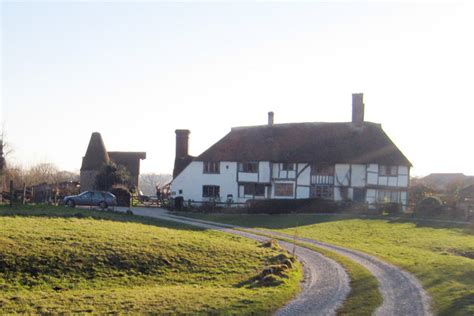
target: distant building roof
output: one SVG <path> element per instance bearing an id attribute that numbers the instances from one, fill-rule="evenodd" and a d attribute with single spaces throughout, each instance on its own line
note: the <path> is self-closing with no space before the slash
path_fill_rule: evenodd
<path id="1" fill-rule="evenodd" d="M 449 186 L 457 183 L 461 188 L 470 184 L 474 184 L 474 176 L 468 176 L 461 173 L 432 173 L 420 179 L 421 183 L 429 187 L 439 190 L 446 190 Z"/>
<path id="2" fill-rule="evenodd" d="M 103 164 L 107 163 L 110 159 L 105 147 L 103 140 L 99 132 L 94 132 L 91 136 L 89 144 L 85 155 L 82 162 L 81 171 L 86 170 L 96 170 L 100 169 Z"/>
<path id="3" fill-rule="evenodd" d="M 232 128 L 230 132 L 219 141 L 194 160 L 229 161 L 253 161 L 306 162 L 315 162 L 328 164 L 345 163 L 375 163 L 391 165 L 402 165 L 411 166 L 410 162 L 385 133 L 379 124 L 364 122 L 362 126 L 356 126 L 352 123 L 300 123 L 280 124 Z"/>
<path id="4" fill-rule="evenodd" d="M 132 175 L 138 175 L 139 173 L 139 167 L 140 165 L 139 160 L 142 159 L 146 159 L 146 152 L 108 152 L 108 154 L 111 160 L 117 164 L 125 166 Z"/>

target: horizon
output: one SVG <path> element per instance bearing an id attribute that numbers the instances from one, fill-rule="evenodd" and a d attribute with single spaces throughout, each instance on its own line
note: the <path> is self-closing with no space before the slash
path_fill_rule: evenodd
<path id="1" fill-rule="evenodd" d="M 306 122 L 350 122 L 352 93 L 364 93 L 365 121 L 380 123 L 389 137 L 413 164 L 412 176 L 423 176 L 433 173 L 461 173 L 474 176 L 474 151 L 466 144 L 472 136 L 470 113 L 474 102 L 469 79 L 474 70 L 474 43 L 468 39 L 474 26 L 472 16 L 474 5 L 467 2 L 433 4 L 421 3 L 365 3 L 361 4 L 323 3 L 171 3 L 153 2 L 133 3 L 1 2 L 1 103 L 0 120 L 5 132 L 5 139 L 14 150 L 10 161 L 27 167 L 42 162 L 53 163 L 63 170 L 79 171 L 92 132 L 101 132 L 107 151 L 146 151 L 148 157 L 140 163 L 142 173 L 172 173 L 175 149 L 175 129 L 190 129 L 190 155 L 197 156 L 237 126 L 265 125 L 268 111 L 275 112 L 275 124 Z"/>

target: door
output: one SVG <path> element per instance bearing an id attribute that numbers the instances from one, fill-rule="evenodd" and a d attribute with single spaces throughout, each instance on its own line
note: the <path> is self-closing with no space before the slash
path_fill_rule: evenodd
<path id="1" fill-rule="evenodd" d="M 92 198 L 91 205 L 99 205 L 103 200 L 104 202 L 104 196 L 102 192 L 99 192 L 95 191 L 97 192 L 93 192 L 93 196 Z"/>
<path id="2" fill-rule="evenodd" d="M 92 197 L 92 192 L 86 191 L 78 196 L 78 198 L 75 203 L 78 205 L 90 205 Z"/>
<path id="3" fill-rule="evenodd" d="M 353 201 L 359 203 L 365 203 L 366 199 L 366 190 L 363 188 L 354 188 L 353 191 Z"/>

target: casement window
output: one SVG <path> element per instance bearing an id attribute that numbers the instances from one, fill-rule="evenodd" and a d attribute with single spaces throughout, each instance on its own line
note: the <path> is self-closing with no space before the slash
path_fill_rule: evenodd
<path id="1" fill-rule="evenodd" d="M 295 164 L 293 163 L 281 163 L 281 170 L 284 171 L 294 171 L 295 169 Z"/>
<path id="2" fill-rule="evenodd" d="M 252 162 L 245 162 L 239 163 L 239 172 L 252 173 L 258 173 L 258 162 L 254 161 L 250 161 Z"/>
<path id="3" fill-rule="evenodd" d="M 383 165 L 379 165 L 379 176 L 397 176 L 398 174 L 398 167 L 396 166 Z"/>
<path id="4" fill-rule="evenodd" d="M 202 195 L 203 197 L 212 198 L 220 197 L 220 188 L 219 186 L 211 185 L 204 185 L 203 187 L 203 191 Z"/>
<path id="5" fill-rule="evenodd" d="M 293 196 L 293 190 L 294 192 L 293 183 L 275 183 L 274 188 L 275 196 L 285 197 L 289 197 Z"/>
<path id="6" fill-rule="evenodd" d="M 378 193 L 378 197 L 377 199 L 379 203 L 385 203 L 394 202 L 398 203 L 400 202 L 399 197 L 400 196 L 398 191 L 383 190 L 379 190 Z"/>
<path id="7" fill-rule="evenodd" d="M 214 174 L 219 174 L 220 172 L 220 163 L 215 161 L 205 161 L 203 164 L 203 173 Z"/>
<path id="8" fill-rule="evenodd" d="M 244 185 L 244 195 L 259 196 L 265 196 L 265 188 L 266 188 L 264 184 L 252 183 L 247 183 L 245 184 Z"/>
<path id="9" fill-rule="evenodd" d="M 333 186 L 329 185 L 317 185 L 312 187 L 311 188 L 311 197 L 315 198 L 330 199 L 332 200 L 333 198 Z"/>
<path id="10" fill-rule="evenodd" d="M 322 165 L 313 165 L 311 168 L 311 184 L 324 185 L 333 185 L 334 183 L 334 166 Z"/>

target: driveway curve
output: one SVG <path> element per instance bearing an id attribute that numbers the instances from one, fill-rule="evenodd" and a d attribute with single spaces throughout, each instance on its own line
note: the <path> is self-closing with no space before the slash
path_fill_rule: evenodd
<path id="1" fill-rule="evenodd" d="M 348 258 L 362 265 L 376 277 L 379 283 L 379 289 L 383 298 L 383 304 L 376 310 L 375 315 L 391 315 L 395 316 L 416 315 L 432 315 L 430 306 L 431 298 L 426 292 L 417 278 L 405 271 L 374 256 L 358 251 L 302 237 L 296 239 L 297 241 L 308 243 L 335 252 Z M 219 226 L 237 229 L 244 229 L 249 232 L 253 232 L 257 234 L 265 234 L 288 239 L 295 239 L 295 237 L 290 235 L 277 232 L 243 227 L 206 221 L 197 219 L 192 220 L 203 223 L 212 223 Z M 169 214 L 167 216 L 182 218 L 182 217 Z"/>
<path id="2" fill-rule="evenodd" d="M 303 263 L 304 275 L 303 287 L 299 295 L 288 303 L 283 307 L 276 311 L 275 315 L 281 316 L 292 315 L 335 315 L 337 310 L 343 303 L 350 291 L 349 278 L 343 267 L 335 261 L 324 256 L 315 251 L 307 248 L 296 246 L 288 242 L 280 241 L 279 244 L 289 252 L 294 252 L 297 258 Z M 269 238 L 249 232 L 234 229 L 228 225 L 223 225 L 218 223 L 191 219 L 172 215 L 163 210 L 144 208 L 133 208 L 133 213 L 137 215 L 172 221 L 204 228 L 216 230 L 231 234 L 240 236 L 258 241 L 265 241 Z M 122 211 L 119 207 L 117 210 Z"/>

